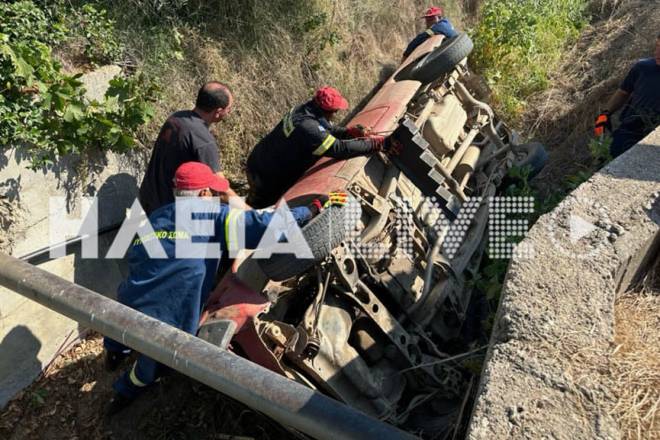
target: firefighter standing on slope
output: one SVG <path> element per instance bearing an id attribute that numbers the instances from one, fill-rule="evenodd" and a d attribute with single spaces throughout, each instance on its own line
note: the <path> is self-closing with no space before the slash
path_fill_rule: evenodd
<path id="1" fill-rule="evenodd" d="M 281 197 L 319 158 L 324 156 L 340 159 L 345 159 L 384 150 L 386 142 L 383 136 L 368 135 L 362 127 L 335 127 L 330 123 L 337 111 L 347 109 L 348 103 L 335 88 L 325 86 L 317 90 L 313 99 L 290 110 L 272 131 L 258 142 L 247 159 L 247 175 L 250 188 L 247 203 L 254 208 L 263 208 L 275 204 Z"/>
<path id="2" fill-rule="evenodd" d="M 640 141 L 656 128 L 660 122 L 660 34 L 656 34 L 654 56 L 639 60 L 628 73 L 618 89 L 606 104 L 605 109 L 596 119 L 594 133 L 597 138 L 605 135 L 605 130 L 612 131 L 611 115 L 623 107 L 620 117 L 620 125 L 612 134 L 612 142 L 610 146 L 610 153 L 612 157 L 616 157 L 623 153 Z"/>
<path id="3" fill-rule="evenodd" d="M 143 313 L 191 334 L 197 333 L 201 312 L 213 287 L 220 259 L 227 257 L 227 250 L 254 249 L 259 244 L 271 221 L 278 216 L 278 212 L 233 209 L 218 199 L 226 200 L 229 183 L 206 164 L 198 162 L 186 162 L 177 168 L 174 178 L 174 194 L 178 199 L 155 210 L 148 218 L 154 233 L 135 239 L 128 253 L 129 275 L 118 288 L 118 301 Z M 108 415 L 115 414 L 128 405 L 163 373 L 164 366 L 146 356 L 140 355 L 134 365 L 113 383 L 115 393 L 108 406 Z M 293 227 L 293 220 L 300 226 L 329 206 L 341 206 L 347 202 L 347 193 L 334 192 L 313 201 L 310 205 L 290 209 L 291 219 L 277 217 L 279 233 L 283 226 Z M 130 349 L 119 342 L 106 337 L 104 341 L 106 352 L 106 370 L 115 371 L 130 354 Z M 194 241 L 194 245 L 209 244 L 209 249 L 217 246 L 217 255 L 199 255 L 199 248 L 185 248 Z M 206 227 L 199 224 L 199 220 L 212 221 L 215 231 L 210 236 Z M 222 339 L 227 343 L 233 334 Z"/>
<path id="4" fill-rule="evenodd" d="M 425 13 L 421 18 L 425 19 L 427 29 L 423 32 L 417 35 L 408 45 L 403 54 L 403 59 L 409 56 L 419 45 L 432 36 L 437 35 L 443 35 L 448 38 L 456 37 L 458 34 L 448 19 L 443 16 L 443 8 L 434 6 L 427 9 Z"/>

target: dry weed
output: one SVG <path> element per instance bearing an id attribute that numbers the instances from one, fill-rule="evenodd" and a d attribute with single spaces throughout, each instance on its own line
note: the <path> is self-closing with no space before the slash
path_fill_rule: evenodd
<path id="1" fill-rule="evenodd" d="M 660 16 L 657 12 L 658 2 L 645 0 L 592 0 L 590 11 L 594 18 L 591 25 L 586 28 L 574 46 L 567 49 L 562 66 L 552 77 L 552 87 L 529 100 L 528 112 L 525 116 L 522 128 L 526 136 L 536 138 L 548 146 L 552 158 L 540 177 L 539 186 L 550 190 L 557 182 L 589 165 L 591 160 L 587 145 L 592 136 L 594 118 L 614 92 L 632 64 L 639 58 L 651 56 L 657 30 L 660 26 Z"/>
<path id="2" fill-rule="evenodd" d="M 390 2 L 339 0 L 331 2 L 309 2 L 309 14 L 326 13 L 327 23 L 316 33 L 296 35 L 286 27 L 290 25 L 266 10 L 256 20 L 262 23 L 263 35 L 239 35 L 240 29 L 214 28 L 214 19 L 210 18 L 206 26 L 181 26 L 183 60 L 173 60 L 155 68 L 155 73 L 162 78 L 163 99 L 155 119 L 144 135 L 144 144 L 150 148 L 161 123 L 171 111 L 191 107 L 198 87 L 207 80 L 215 79 L 228 83 L 236 98 L 236 107 L 228 119 L 213 128 L 220 144 L 222 162 L 226 173 L 233 180 L 242 181 L 244 163 L 248 153 L 258 140 L 272 128 L 289 108 L 307 100 L 318 86 L 326 84 L 335 86 L 347 97 L 352 107 L 378 82 L 381 69 L 398 62 L 406 43 L 424 24 L 417 17 L 426 4 L 418 0 L 398 0 Z M 447 2 L 454 23 L 461 24 L 458 2 Z M 333 45 L 323 45 L 323 39 L 326 31 L 336 32 L 340 39 Z M 136 41 L 135 57 L 140 58 L 146 50 Z M 232 21 L 233 17 L 221 17 L 226 22 Z"/>
<path id="3" fill-rule="evenodd" d="M 643 440 L 660 439 L 660 258 L 640 285 L 616 298 L 614 309 L 615 329 L 613 343 L 609 344 L 599 339 L 586 340 L 584 334 L 565 332 L 559 343 L 562 353 L 571 353 L 565 372 L 570 390 L 585 413 L 600 413 L 604 408 L 618 422 L 622 438 L 629 440 Z M 548 351 L 553 352 L 551 346 Z"/>
<path id="4" fill-rule="evenodd" d="M 618 399 L 611 412 L 619 421 L 625 439 L 660 439 L 660 260 L 655 269 L 649 276 L 641 291 L 624 294 L 618 299 L 615 307 L 616 323 L 615 347 L 611 359 L 611 377 L 613 390 Z"/>

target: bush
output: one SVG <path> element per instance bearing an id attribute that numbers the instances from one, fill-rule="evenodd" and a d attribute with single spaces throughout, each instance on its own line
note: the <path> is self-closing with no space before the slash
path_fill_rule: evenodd
<path id="1" fill-rule="evenodd" d="M 109 150 L 123 152 L 135 145 L 134 134 L 137 128 L 150 120 L 154 112 L 149 103 L 155 93 L 155 88 L 139 76 L 132 78 L 114 78 L 103 102 L 87 102 L 79 75 L 67 75 L 62 73 L 60 64 L 53 59 L 51 47 L 64 41 L 68 35 L 67 27 L 30 1 L 21 1 L 10 4 L 0 4 L 0 76 L 3 80 L 3 88 L 0 94 L 0 144 L 24 147 L 34 167 L 49 165 L 60 156 L 71 154 L 83 154 L 92 150 Z"/>
<path id="2" fill-rule="evenodd" d="M 482 17 L 474 35 L 475 49 L 472 55 L 472 61 L 477 71 L 483 74 L 493 90 L 496 105 L 510 117 L 518 117 L 524 109 L 526 97 L 548 88 L 549 75 L 556 66 L 567 43 L 577 38 L 579 31 L 585 22 L 584 13 L 588 0 L 487 0 L 482 7 Z"/>
<path id="3" fill-rule="evenodd" d="M 20 1 L 13 3 L 0 3 L 0 33 L 6 35 L 11 41 L 37 42 L 49 45 L 55 45 L 61 43 L 66 37 L 68 30 L 61 21 L 54 16 L 52 11 L 36 7 L 32 1 Z"/>
<path id="4" fill-rule="evenodd" d="M 87 4 L 82 7 L 80 15 L 77 19 L 75 35 L 78 35 L 84 39 L 84 55 L 94 64 L 104 64 L 116 61 L 120 58 L 122 51 L 115 29 L 115 22 L 108 18 L 104 9 L 97 9 L 92 4 Z"/>

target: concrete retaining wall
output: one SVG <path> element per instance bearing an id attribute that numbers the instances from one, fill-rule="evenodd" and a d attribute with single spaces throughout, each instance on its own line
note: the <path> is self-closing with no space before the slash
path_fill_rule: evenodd
<path id="1" fill-rule="evenodd" d="M 0 152 L 0 250 L 21 256 L 49 245 L 49 196 L 66 197 L 70 218 L 80 218 L 80 196 L 98 196 L 99 227 L 115 224 L 124 218 L 126 209 L 133 203 L 142 174 L 144 158 L 121 156 L 109 154 L 96 157 L 83 162 L 74 158 L 61 161 L 49 169 L 32 171 L 20 148 L 14 148 Z M 58 352 L 68 344 L 76 340 L 79 332 L 77 323 L 4 288 L 0 288 L 0 408 L 21 389 L 31 383 Z M 115 260 L 93 260 L 80 258 L 80 248 L 74 248 L 67 256 L 40 264 L 44 269 L 101 293 L 113 296 L 122 277 L 123 266 Z M 118 67 L 108 66 L 83 77 L 91 99 L 99 99 L 105 92 L 107 81 L 119 72 Z M 113 235 L 105 235 L 99 241 L 99 251 L 104 256 Z"/>
<path id="2" fill-rule="evenodd" d="M 1 214 L 9 226 L 4 248 L 15 256 L 21 256 L 49 245 L 49 196 L 67 197 L 72 218 L 80 217 L 80 196 L 97 196 L 99 204 L 99 226 L 104 227 L 121 221 L 137 194 L 136 163 L 131 159 L 109 155 L 105 158 L 97 158 L 95 163 L 103 165 L 94 170 L 87 168 L 84 184 L 76 171 L 81 165 L 75 161 L 60 164 L 57 171 L 32 171 L 27 169 L 25 161 L 17 161 L 15 151 L 4 154 L 5 163 L 0 172 L 0 187 L 5 190 L 1 197 L 10 209 Z M 0 287 L 0 408 L 20 389 L 30 384 L 61 348 L 76 340 L 79 332 L 77 323 L 13 292 Z M 122 277 L 122 261 L 81 259 L 79 247 L 73 247 L 67 256 L 39 264 L 44 269 L 101 293 L 113 296 Z M 99 239 L 99 253 L 104 256 L 114 235 L 108 234 Z"/>
<path id="3" fill-rule="evenodd" d="M 657 255 L 660 217 L 660 127 L 636 146 L 615 160 L 578 188 L 551 213 L 543 216 L 532 228 L 523 243 L 533 249 L 534 258 L 512 260 L 504 285 L 501 302 L 474 409 L 468 436 L 472 439 L 527 438 L 575 439 L 608 439 L 620 437 L 617 424 L 609 414 L 614 397 L 598 382 L 598 359 L 605 361 L 612 348 L 614 324 L 613 304 L 617 293 L 629 286 L 651 255 Z"/>

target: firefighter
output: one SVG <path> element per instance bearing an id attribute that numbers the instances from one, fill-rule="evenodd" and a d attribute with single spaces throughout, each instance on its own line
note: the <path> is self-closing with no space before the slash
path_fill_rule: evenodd
<path id="1" fill-rule="evenodd" d="M 319 158 L 324 156 L 339 159 L 344 159 L 367 154 L 384 149 L 386 145 L 385 137 L 369 135 L 363 127 L 343 127 L 333 126 L 331 122 L 337 111 L 347 109 L 349 104 L 336 89 L 327 86 L 318 89 L 311 100 L 290 110 L 270 133 L 260 140 L 249 155 L 247 162 L 247 175 L 250 188 L 247 203 L 254 208 L 261 208 L 273 205 Z"/>
<path id="2" fill-rule="evenodd" d="M 408 45 L 403 54 L 403 59 L 407 58 L 418 46 L 433 35 L 443 35 L 448 38 L 456 37 L 458 34 L 448 19 L 443 16 L 443 10 L 441 7 L 433 6 L 426 10 L 425 14 L 421 18 L 425 19 L 426 27 L 427 29 L 423 32 L 417 35 Z"/>
<path id="3" fill-rule="evenodd" d="M 660 34 L 656 35 L 654 57 L 639 60 L 630 70 L 618 89 L 606 104 L 605 109 L 596 119 L 594 133 L 596 137 L 604 136 L 605 130 L 612 131 L 611 115 L 622 108 L 619 127 L 612 134 L 612 142 L 610 146 L 610 153 L 612 157 L 616 157 L 623 153 L 641 140 L 658 126 L 660 122 Z"/>
<path id="4" fill-rule="evenodd" d="M 256 248 L 271 221 L 278 214 L 274 212 L 234 209 L 223 203 L 218 204 L 217 195 L 225 197 L 230 183 L 218 175 L 207 165 L 199 162 L 186 162 L 176 170 L 174 181 L 177 200 L 154 211 L 149 218 L 153 232 L 136 238 L 128 252 L 129 274 L 118 290 L 118 301 L 161 321 L 192 334 L 197 332 L 201 312 L 212 288 L 220 259 L 225 258 L 227 249 Z M 109 415 L 115 414 L 126 406 L 161 375 L 165 367 L 148 357 L 140 354 L 134 365 L 113 383 L 114 393 L 107 410 Z M 329 205 L 345 205 L 347 197 L 346 193 L 335 192 L 306 206 L 291 209 L 292 221 L 283 225 L 289 227 L 294 221 L 300 226 Z M 130 349 L 114 340 L 105 337 L 106 359 L 106 370 L 115 371 L 130 353 Z M 194 237 L 194 244 L 216 245 L 217 255 L 206 252 L 201 258 L 198 251 L 190 248 L 188 254 L 181 240 L 191 243 Z M 215 233 L 209 237 L 199 225 L 199 220 L 214 222 Z M 241 236 L 239 231 L 244 233 L 244 243 L 231 243 Z M 156 244 L 165 253 L 153 256 Z M 175 217 L 185 212 L 183 219 Z M 186 222 L 192 218 L 198 221 Z"/>
<path id="5" fill-rule="evenodd" d="M 175 171 L 183 162 L 198 161 L 206 164 L 222 177 L 218 145 L 210 130 L 210 125 L 224 120 L 229 114 L 233 105 L 233 96 L 226 85 L 216 81 L 211 81 L 202 86 L 198 92 L 195 107 L 191 110 L 178 111 L 169 116 L 161 129 L 153 149 L 151 157 L 140 188 L 139 197 L 147 216 L 160 207 L 174 201 L 171 186 Z M 229 196 L 236 195 L 229 189 Z"/>

